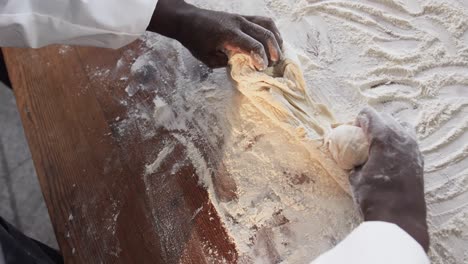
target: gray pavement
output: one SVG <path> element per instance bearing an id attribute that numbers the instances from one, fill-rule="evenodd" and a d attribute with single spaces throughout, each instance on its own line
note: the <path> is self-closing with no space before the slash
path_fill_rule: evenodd
<path id="1" fill-rule="evenodd" d="M 0 215 L 27 235 L 40 241 L 54 248 L 58 248 L 56 240 L 47 210 L 40 188 L 31 156 L 24 133 L 20 118 L 12 91 L 0 83 Z"/>

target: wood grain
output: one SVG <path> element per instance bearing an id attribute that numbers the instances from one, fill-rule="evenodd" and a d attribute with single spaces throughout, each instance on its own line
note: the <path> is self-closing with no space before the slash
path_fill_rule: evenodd
<path id="1" fill-rule="evenodd" d="M 194 166 L 188 157 L 186 148 L 170 133 L 162 128 L 154 128 L 154 136 L 149 139 L 120 131 L 117 120 L 125 117 L 129 106 L 121 104 L 121 99 L 126 97 L 125 87 L 130 84 L 151 84 L 153 91 L 140 91 L 131 98 L 130 104 L 151 108 L 154 91 L 163 97 L 170 93 L 175 81 L 174 72 L 167 59 L 170 54 L 153 53 L 157 66 L 147 74 L 121 79 L 129 75 L 131 58 L 145 50 L 144 43 L 136 42 L 129 46 L 115 51 L 92 48 L 65 47 L 53 46 L 36 50 L 8 48 L 4 50 L 5 59 L 43 193 L 61 250 L 67 263 L 212 263 L 217 261 L 208 254 L 208 248 L 215 249 L 219 258 L 234 263 L 237 258 L 235 246 L 225 231 L 205 189 L 198 184 L 199 177 Z M 235 193 L 229 182 L 222 180 L 225 173 L 222 163 L 216 159 L 216 148 L 204 147 L 203 154 L 210 158 L 214 179 L 222 179 L 218 193 L 221 199 L 233 199 Z M 145 176 L 144 165 L 168 145 L 173 146 L 173 150 L 154 173 Z M 126 125 L 137 130 L 142 125 L 136 122 Z M 201 138 L 193 144 L 204 145 L 205 141 Z M 124 66 L 116 67 L 119 60 L 124 60 Z M 112 69 L 100 73 L 99 69 Z M 173 167 L 176 163 L 184 166 Z"/>

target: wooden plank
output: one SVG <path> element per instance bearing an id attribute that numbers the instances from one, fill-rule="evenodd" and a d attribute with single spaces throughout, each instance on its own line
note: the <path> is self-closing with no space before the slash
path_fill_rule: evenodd
<path id="1" fill-rule="evenodd" d="M 4 50 L 5 58 L 36 169 L 60 247 L 67 263 L 212 263 L 207 247 L 216 249 L 220 259 L 234 262 L 237 258 L 236 250 L 217 215 L 205 189 L 198 184 L 199 179 L 194 166 L 187 156 L 187 150 L 176 138 L 162 128 L 155 128 L 155 134 L 150 139 L 120 132 L 117 120 L 127 114 L 128 106 L 122 104 L 121 99 L 126 96 L 125 88 L 128 84 L 150 83 L 154 91 L 141 91 L 131 98 L 130 103 L 151 109 L 153 92 L 157 91 L 160 96 L 170 93 L 174 82 L 173 71 L 168 65 L 167 54 L 155 52 L 158 70 L 148 75 L 140 75 L 122 80 L 121 76 L 129 76 L 130 67 L 128 61 L 118 67 L 118 61 L 134 58 L 135 53 L 142 52 L 144 43 L 137 42 L 128 47 L 115 51 L 92 48 L 81 48 L 52 46 L 37 50 L 8 48 Z M 144 175 L 145 163 L 170 144 L 174 149 L 154 174 Z M 216 179 L 222 178 L 224 173 L 222 163 L 214 158 L 212 164 Z M 205 156 L 216 157 L 216 150 L 212 148 L 202 148 Z M 232 197 L 233 193 L 220 188 L 219 194 Z M 126 124 L 138 130 L 139 123 Z M 204 145 L 202 137 L 196 144 Z M 97 69 L 112 69 L 101 72 Z M 176 163 L 184 165 L 175 168 Z"/>

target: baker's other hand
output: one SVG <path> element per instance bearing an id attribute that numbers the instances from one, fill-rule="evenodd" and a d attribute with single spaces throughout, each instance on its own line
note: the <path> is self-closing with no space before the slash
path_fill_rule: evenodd
<path id="1" fill-rule="evenodd" d="M 238 53 L 243 53 L 251 56 L 255 67 L 259 70 L 264 70 L 267 66 L 272 65 L 280 61 L 282 56 L 282 38 L 274 22 L 270 18 L 253 16 L 244 16 L 222 12 L 200 9 L 181 0 L 159 0 L 155 12 L 147 30 L 158 33 L 177 40 L 181 43 L 198 59 L 210 67 L 215 68 L 227 66 L 228 60 L 228 56 Z"/>
<path id="2" fill-rule="evenodd" d="M 373 108 L 364 108 L 356 119 L 356 125 L 362 128 L 370 144 L 368 162 L 353 171 L 350 175 L 350 181 L 355 199 L 360 208 L 365 221 L 383 221 L 397 224 L 417 241 L 427 252 L 429 245 L 429 238 L 426 217 L 426 204 L 424 196 L 424 180 L 423 175 L 424 163 L 422 155 L 419 149 L 414 131 L 406 125 L 402 125 L 390 116 L 386 114 L 378 114 Z"/>

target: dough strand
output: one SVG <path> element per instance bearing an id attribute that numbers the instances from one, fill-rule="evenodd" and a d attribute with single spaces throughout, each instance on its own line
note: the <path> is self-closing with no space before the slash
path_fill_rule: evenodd
<path id="1" fill-rule="evenodd" d="M 290 59 L 286 59 L 276 66 L 271 68 L 264 72 L 257 71 L 253 65 L 250 56 L 243 54 L 236 54 L 229 59 L 230 74 L 238 90 L 254 104 L 258 110 L 298 140 L 302 141 L 309 152 L 312 160 L 318 162 L 323 168 L 340 186 L 345 191 L 350 194 L 347 172 L 339 168 L 331 156 L 324 143 L 324 139 L 332 130 L 332 125 L 336 124 L 334 116 L 326 106 L 315 101 L 309 96 L 305 81 L 300 67 Z"/>

